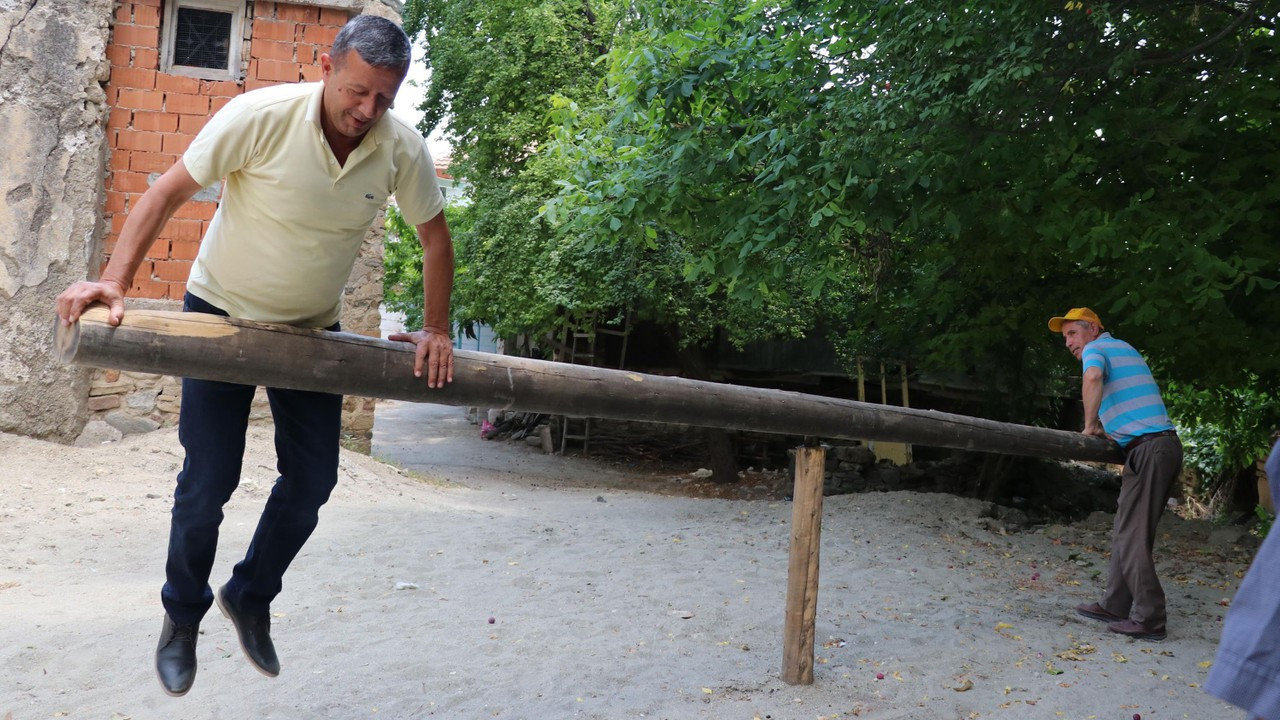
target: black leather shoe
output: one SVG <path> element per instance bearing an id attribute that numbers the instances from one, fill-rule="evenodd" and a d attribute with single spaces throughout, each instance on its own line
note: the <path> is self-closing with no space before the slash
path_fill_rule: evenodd
<path id="1" fill-rule="evenodd" d="M 270 615 L 255 616 L 240 612 L 226 597 L 226 585 L 218 589 L 215 597 L 218 606 L 224 616 L 231 620 L 236 630 L 241 647 L 247 659 L 258 671 L 267 676 L 274 677 L 280 673 L 280 666 L 270 634 Z"/>
<path id="2" fill-rule="evenodd" d="M 166 612 L 156 653 L 156 671 L 163 688 L 168 695 L 175 697 L 183 696 L 191 689 L 197 669 L 196 644 L 198 633 L 198 624 L 184 625 L 176 625 Z"/>

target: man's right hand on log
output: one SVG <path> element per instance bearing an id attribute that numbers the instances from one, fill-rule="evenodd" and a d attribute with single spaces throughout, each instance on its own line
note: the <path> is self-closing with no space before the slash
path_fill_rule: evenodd
<path id="1" fill-rule="evenodd" d="M 101 281 L 80 281 L 73 284 L 59 295 L 56 302 L 57 312 L 64 326 L 69 326 L 76 322 L 85 309 L 96 302 L 101 302 L 109 306 L 108 322 L 112 326 L 119 326 L 124 314 L 124 288 L 114 281 L 103 280 Z"/>

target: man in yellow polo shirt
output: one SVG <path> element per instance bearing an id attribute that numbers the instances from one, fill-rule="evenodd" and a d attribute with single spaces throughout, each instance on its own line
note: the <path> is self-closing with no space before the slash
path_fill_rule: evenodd
<path id="1" fill-rule="evenodd" d="M 306 327 L 337 329 L 344 289 L 365 234 L 393 193 L 406 220 L 415 226 L 424 251 L 424 330 L 390 338 L 416 343 L 415 373 L 435 389 L 452 380 L 453 359 L 448 320 L 453 271 L 453 250 L 433 163 L 422 136 L 388 111 L 410 64 L 410 42 L 401 29 L 389 20 L 368 15 L 355 17 L 340 31 L 330 52 L 321 56 L 322 82 L 265 88 L 236 97 L 212 118 L 180 160 L 147 190 L 129 215 L 101 281 L 76 283 L 58 297 L 58 313 L 68 325 L 93 301 L 109 304 L 111 324 L 119 324 L 124 312 L 123 297 L 147 251 L 168 219 L 200 189 L 225 179 L 221 201 L 191 269 L 183 310 Z M 281 668 L 270 635 L 270 604 L 281 590 L 283 573 L 309 537 L 337 480 L 342 397 L 330 394 L 268 388 L 280 472 L 246 554 L 216 595 L 209 584 L 223 507 L 238 484 L 254 386 L 184 379 L 178 435 L 187 455 L 177 479 L 162 601 L 166 612 L 156 655 L 156 671 L 166 694 L 185 695 L 195 678 L 198 625 L 214 602 L 233 623 L 246 657 L 259 672 L 275 677 Z"/>

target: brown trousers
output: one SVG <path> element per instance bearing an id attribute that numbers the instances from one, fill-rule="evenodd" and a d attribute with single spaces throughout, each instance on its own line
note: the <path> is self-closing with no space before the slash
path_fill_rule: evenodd
<path id="1" fill-rule="evenodd" d="M 1123 470 L 1122 485 L 1112 533 L 1112 545 L 1106 589 L 1100 603 L 1107 611 L 1120 616 L 1127 616 L 1150 628 L 1164 628 L 1166 621 L 1165 594 L 1157 576 L 1152 555 L 1157 525 L 1182 466 L 1183 450 L 1178 437 L 1171 435 L 1150 439 L 1128 453 Z"/>

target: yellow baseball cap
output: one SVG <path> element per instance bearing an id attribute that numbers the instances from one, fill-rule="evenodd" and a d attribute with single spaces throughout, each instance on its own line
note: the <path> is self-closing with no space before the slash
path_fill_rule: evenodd
<path id="1" fill-rule="evenodd" d="M 1094 323 L 1101 329 L 1104 327 L 1099 317 L 1090 309 L 1086 307 L 1080 308 L 1073 308 L 1067 312 L 1064 316 L 1051 318 L 1048 322 L 1049 329 L 1055 333 L 1060 333 L 1064 322 L 1081 320 Z"/>

